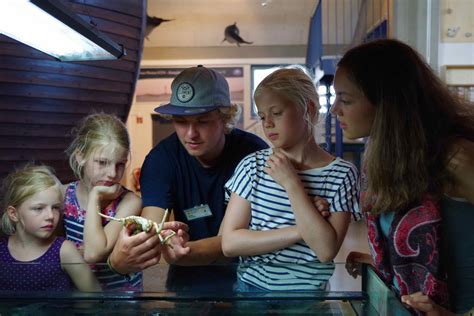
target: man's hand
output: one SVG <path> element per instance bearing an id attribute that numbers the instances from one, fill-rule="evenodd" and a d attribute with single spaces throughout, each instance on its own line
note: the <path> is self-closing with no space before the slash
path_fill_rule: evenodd
<path id="1" fill-rule="evenodd" d="M 122 229 L 112 252 L 109 257 L 113 269 L 120 273 L 125 274 L 141 271 L 151 266 L 158 264 L 160 260 L 163 248 L 169 249 L 168 246 L 161 245 L 160 239 L 154 228 L 148 232 L 142 232 L 132 236 L 134 225 L 131 225 Z M 171 230 L 175 231 L 182 236 L 187 236 L 188 226 L 184 223 L 176 221 L 172 221 L 164 223 L 161 233 L 162 237 L 167 236 Z M 180 244 L 178 240 L 175 246 L 179 248 Z M 169 241 L 175 245 L 171 238 Z M 186 243 L 188 239 L 183 239 Z"/>
<path id="2" fill-rule="evenodd" d="M 189 240 L 189 236 L 186 230 L 182 229 L 178 229 L 175 236 L 168 240 L 169 246 L 165 245 L 162 250 L 163 257 L 168 264 L 174 264 L 184 257 L 190 253 L 190 247 L 186 245 Z M 169 231 L 162 230 L 163 237 L 169 234 Z"/>
<path id="3" fill-rule="evenodd" d="M 445 316 L 456 315 L 449 311 L 438 305 L 430 299 L 430 297 L 426 295 L 421 292 L 417 292 L 412 294 L 401 296 L 401 302 L 419 311 L 424 312 L 426 316 Z"/>
<path id="4" fill-rule="evenodd" d="M 177 230 L 183 230 L 184 232 L 188 232 L 189 230 L 189 229 L 188 225 L 182 222 L 178 221 L 168 221 L 163 224 L 162 232 L 164 230 L 171 230 L 177 232 L 179 231 Z"/>
<path id="5" fill-rule="evenodd" d="M 121 231 L 113 250 L 109 257 L 112 268 L 122 274 L 141 271 L 158 263 L 161 257 L 161 250 L 162 246 L 158 235 L 152 229 L 149 233 L 142 232 L 132 236 L 132 227 L 124 227 Z"/>

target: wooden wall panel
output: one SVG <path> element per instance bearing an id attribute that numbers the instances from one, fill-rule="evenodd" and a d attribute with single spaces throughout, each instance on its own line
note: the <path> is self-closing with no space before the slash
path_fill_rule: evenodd
<path id="1" fill-rule="evenodd" d="M 100 18 L 106 20 L 116 21 L 120 21 L 124 25 L 131 26 L 140 29 L 142 21 L 141 12 L 138 16 L 134 16 L 129 14 L 124 14 L 113 11 L 108 10 L 104 10 L 99 7 L 94 7 L 91 5 L 84 5 L 84 3 L 77 3 L 71 2 L 71 5 L 78 14 L 88 17 L 92 15 L 96 18 Z"/>
<path id="2" fill-rule="evenodd" d="M 125 111 L 127 105 L 121 106 L 117 104 L 100 102 L 85 102 L 74 100 L 58 100 L 37 98 L 19 97 L 2 96 L 1 101 L 2 105 L 0 109 L 5 110 L 30 111 L 52 112 L 67 113 L 76 113 L 84 115 L 93 112 L 90 108 L 98 109 L 102 112 L 108 113 L 112 113 L 119 116 Z"/>
<path id="3" fill-rule="evenodd" d="M 74 76 L 61 74 L 32 71 L 4 70 L 0 73 L 0 81 L 7 83 L 27 83 L 41 85 L 54 85 L 58 87 L 64 87 L 80 89 L 115 92 L 130 92 L 132 85 L 131 83 L 124 83 L 115 81 L 89 78 L 88 77 L 78 78 Z"/>
<path id="4" fill-rule="evenodd" d="M 146 18 L 146 0 L 70 0 L 63 2 L 74 10 L 85 20 L 94 24 L 96 28 L 127 49 L 127 55 L 119 60 L 107 61 L 63 62 L 3 35 L 0 35 L 0 180 L 13 169 L 28 162 L 43 163 L 53 167 L 63 182 L 72 180 L 73 176 L 69 168 L 65 151 L 71 140 L 71 129 L 87 114 L 102 112 L 114 114 L 125 120 L 129 112 L 138 75 L 143 48 L 143 37 Z"/>
<path id="5" fill-rule="evenodd" d="M 129 83 L 134 81 L 134 73 L 119 70 L 105 69 L 101 67 L 87 66 L 77 67 L 76 63 L 58 63 L 57 61 L 39 60 L 28 58 L 9 56 L 0 56 L 0 69 L 9 69 L 20 70 L 37 71 L 47 73 L 62 74 L 90 78 L 109 80 L 113 79 L 114 82 L 122 82 Z"/>
<path id="6" fill-rule="evenodd" d="M 0 124 L 0 137 L 2 138 L 2 142 L 14 136 L 28 136 L 41 138 L 46 137 L 65 137 L 69 138 L 69 134 L 71 130 L 71 126 L 69 125 L 38 124 L 34 123 L 28 124 L 20 124 L 13 122 L 9 123 L 4 123 Z M 5 161 L 1 162 L 5 164 Z"/>

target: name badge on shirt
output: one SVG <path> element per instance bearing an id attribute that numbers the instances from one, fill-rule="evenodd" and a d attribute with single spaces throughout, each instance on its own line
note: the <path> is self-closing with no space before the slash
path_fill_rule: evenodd
<path id="1" fill-rule="evenodd" d="M 207 217 L 212 216 L 212 213 L 209 206 L 206 204 L 203 204 L 190 208 L 183 211 L 188 221 L 190 221 L 198 219 Z"/>

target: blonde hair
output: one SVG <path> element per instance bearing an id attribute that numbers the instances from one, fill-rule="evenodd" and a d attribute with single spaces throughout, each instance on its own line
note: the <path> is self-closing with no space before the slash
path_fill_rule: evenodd
<path id="1" fill-rule="evenodd" d="M 302 66 L 288 66 L 290 67 L 281 68 L 270 74 L 261 81 L 254 92 L 254 101 L 259 96 L 266 92 L 273 92 L 285 98 L 289 101 L 303 110 L 303 117 L 312 138 L 315 125 L 319 116 L 319 100 L 315 85 L 309 73 Z M 310 103 L 313 103 L 315 108 L 313 115 L 308 111 Z"/>
<path id="2" fill-rule="evenodd" d="M 225 128 L 225 133 L 227 134 L 231 132 L 238 120 L 242 112 L 242 111 L 241 107 L 236 104 L 231 104 L 231 105 L 218 108 L 219 114 L 224 124 Z M 172 120 L 173 116 L 174 115 L 157 113 L 160 117 L 162 117 L 167 120 Z"/>
<path id="3" fill-rule="evenodd" d="M 222 119 L 225 126 L 225 133 L 230 133 L 230 132 L 235 126 L 240 116 L 242 111 L 241 107 L 236 104 L 231 104 L 231 106 L 218 108 L 219 114 Z"/>
<path id="4" fill-rule="evenodd" d="M 78 161 L 76 155 L 80 155 L 83 160 L 87 161 L 91 156 L 97 150 L 111 144 L 123 150 L 130 154 L 130 140 L 128 132 L 124 123 L 114 115 L 106 114 L 92 114 L 83 119 L 76 129 L 73 130 L 74 139 L 66 151 L 69 157 L 69 164 L 74 173 L 79 179 L 83 179 L 83 169 L 84 163 Z"/>
<path id="5" fill-rule="evenodd" d="M 1 210 L 2 214 L 1 229 L 5 234 L 10 235 L 14 234 L 16 230 L 15 223 L 8 217 L 7 209 L 9 206 L 18 207 L 35 194 L 43 191 L 55 186 L 57 186 L 58 191 L 62 197 L 61 184 L 55 175 L 53 169 L 44 165 L 34 166 L 28 164 L 22 168 L 14 171 L 9 174 L 4 179 L 1 188 L 1 194 L 2 198 L 1 203 Z"/>

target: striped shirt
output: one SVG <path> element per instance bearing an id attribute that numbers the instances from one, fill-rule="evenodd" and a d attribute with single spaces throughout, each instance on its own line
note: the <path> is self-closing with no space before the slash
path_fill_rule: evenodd
<path id="1" fill-rule="evenodd" d="M 81 208 L 77 199 L 76 191 L 78 182 L 72 182 L 67 187 L 64 202 L 64 219 L 66 238 L 74 243 L 80 250 L 83 246 L 83 235 L 86 210 Z M 115 273 L 104 263 L 100 264 L 91 264 L 91 268 L 98 280 L 101 286 L 104 291 L 136 291 L 142 290 L 142 272 L 133 274 L 130 279 Z M 112 202 L 101 211 L 103 214 L 114 217 L 116 214 L 116 210 L 118 205 L 122 199 L 129 191 L 125 189 L 122 195 Z M 102 225 L 105 226 L 110 220 L 102 218 Z"/>
<path id="2" fill-rule="evenodd" d="M 267 290 L 306 290 L 325 289 L 328 281 L 334 270 L 334 263 L 321 263 L 315 254 L 303 240 L 289 247 L 260 255 L 241 257 L 237 276 L 243 281 Z M 249 230 L 262 231 L 287 227 L 296 225 L 292 208 L 286 191 L 268 175 L 264 171 L 266 161 L 272 153 L 272 149 L 265 149 L 249 155 L 243 159 L 237 167 L 233 176 L 225 185 L 227 200 L 233 192 L 249 201 L 251 205 L 251 219 L 249 225 Z M 319 196 L 327 200 L 330 206 L 330 212 L 348 211 L 352 213 L 352 217 L 356 220 L 360 219 L 361 215 L 359 208 L 359 183 L 357 169 L 349 162 L 337 158 L 326 166 L 298 172 L 300 178 L 308 195 L 312 197 Z"/>

